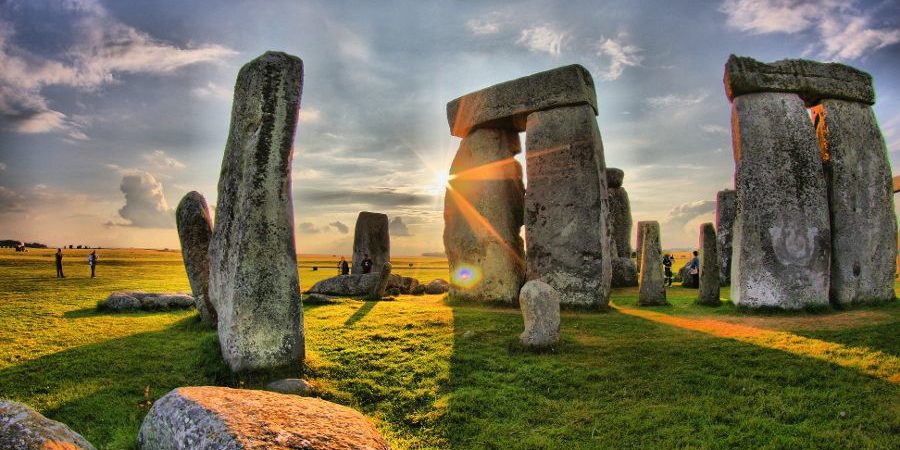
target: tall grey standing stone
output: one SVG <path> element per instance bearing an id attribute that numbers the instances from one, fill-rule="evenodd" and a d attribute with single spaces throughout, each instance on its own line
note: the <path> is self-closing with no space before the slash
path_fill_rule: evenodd
<path id="1" fill-rule="evenodd" d="M 538 280 L 530 280 L 522 287 L 519 300 L 519 304 L 523 317 L 525 330 L 520 335 L 520 342 L 525 346 L 532 349 L 544 349 L 553 347 L 558 343 L 560 334 L 560 294 L 548 284 Z"/>
<path id="2" fill-rule="evenodd" d="M 304 356 L 303 314 L 300 296 L 295 244 L 291 182 L 292 145 L 299 111 L 303 77 L 303 64 L 299 58 L 280 52 L 268 52 L 242 67 L 236 82 L 230 130 L 220 175 L 215 225 L 210 246 L 210 272 L 209 295 L 218 312 L 218 333 L 223 357 L 233 371 L 265 369 L 302 363 Z"/>
<path id="3" fill-rule="evenodd" d="M 732 246 L 733 227 L 736 210 L 736 195 L 735 191 L 726 189 L 717 193 L 716 206 L 716 216 L 717 252 L 719 261 L 720 281 L 720 286 L 724 286 L 730 284 L 730 274 L 733 244 Z"/>
<path id="4" fill-rule="evenodd" d="M 887 157 L 887 149 L 871 107 L 861 103 L 828 99 L 813 108 L 820 148 L 825 163 L 830 209 L 832 254 L 831 259 L 830 302 L 837 306 L 895 299 L 894 286 L 896 270 L 897 228 L 892 189 L 891 169 Z"/>
<path id="5" fill-rule="evenodd" d="M 719 260 L 717 252 L 717 238 L 715 229 L 713 223 L 703 223 L 700 228 L 699 257 L 699 290 L 697 303 L 710 306 L 717 306 L 721 304 L 720 295 L 719 264 Z"/>
<path id="6" fill-rule="evenodd" d="M 609 201 L 609 227 L 611 231 L 612 240 L 616 250 L 615 256 L 626 258 L 631 258 L 631 248 L 630 241 L 631 237 L 632 219 L 628 195 L 622 184 L 624 173 L 621 169 L 610 168 L 606 170 Z"/>
<path id="7" fill-rule="evenodd" d="M 351 273 L 358 274 L 363 273 L 361 264 L 367 253 L 372 261 L 373 271 L 383 266 L 384 262 L 390 262 L 390 240 L 388 215 L 364 211 L 359 213 L 355 226 Z"/>
<path id="8" fill-rule="evenodd" d="M 645 233 L 642 229 L 651 223 L 653 223 L 656 221 L 638 221 L 635 228 L 636 232 L 636 246 L 635 250 L 636 254 L 636 258 L 637 272 L 640 273 L 642 266 L 642 256 L 643 238 Z"/>
<path id="9" fill-rule="evenodd" d="M 183 260 L 196 305 L 201 321 L 214 327 L 217 325 L 217 312 L 208 295 L 209 277 L 209 244 L 212 234 L 212 223 L 205 198 L 199 193 L 192 190 L 183 197 L 176 209 L 176 223 L 179 236 Z"/>
<path id="10" fill-rule="evenodd" d="M 561 295 L 563 304 L 597 307 L 604 307 L 608 304 L 611 276 L 611 258 L 608 225 L 609 208 L 605 176 L 605 164 L 601 139 L 593 108 L 587 104 L 536 112 L 528 116 L 526 126 L 526 140 L 528 185 L 525 200 L 525 219 L 527 254 L 527 280 L 540 279 L 556 289 Z"/>
<path id="11" fill-rule="evenodd" d="M 641 266 L 638 304 L 642 306 L 667 305 L 667 301 L 664 280 L 664 274 L 662 264 L 662 253 L 660 237 L 660 227 L 658 221 L 641 222 L 642 226 L 639 229 L 643 235 L 640 240 L 642 244 L 641 255 L 642 262 Z"/>
<path id="12" fill-rule="evenodd" d="M 770 307 L 794 309 L 828 304 L 830 247 L 830 230 L 825 180 L 813 126 L 803 102 L 795 93 L 756 93 L 734 97 L 732 114 L 733 142 L 736 165 L 735 184 L 737 195 L 737 212 L 734 224 L 731 298 L 736 305 L 751 307 Z"/>
<path id="13" fill-rule="evenodd" d="M 443 239 L 453 283 L 450 289 L 450 298 L 475 301 L 499 301 L 516 305 L 525 276 L 525 262 L 524 245 L 520 233 L 524 218 L 524 189 L 521 166 L 513 157 L 520 152 L 520 141 L 516 131 L 487 128 L 478 128 L 463 138 L 450 170 L 451 179 L 445 196 Z M 481 281 L 471 286 L 462 278 L 474 275 L 473 271 L 480 271 Z"/>

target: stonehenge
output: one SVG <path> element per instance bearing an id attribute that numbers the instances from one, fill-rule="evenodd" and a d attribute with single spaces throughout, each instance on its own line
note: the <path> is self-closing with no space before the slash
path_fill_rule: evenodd
<path id="1" fill-rule="evenodd" d="M 637 270 L 635 263 L 631 258 L 632 249 L 630 244 L 632 224 L 631 210 L 628 195 L 623 185 L 624 171 L 616 168 L 606 168 L 607 189 L 609 197 L 609 227 L 611 236 L 612 266 L 611 287 L 629 287 L 638 285 Z"/>
<path id="2" fill-rule="evenodd" d="M 871 76 L 846 65 L 802 60 L 786 60 L 768 64 L 732 55 L 725 66 L 725 92 L 733 104 L 736 207 L 733 236 L 732 299 L 737 305 L 791 309 L 827 305 L 841 306 L 855 303 L 893 299 L 897 231 L 893 208 L 891 172 L 886 158 L 886 148 L 871 107 L 875 99 Z M 813 122 L 806 107 L 812 107 Z"/>
<path id="3" fill-rule="evenodd" d="M 371 260 L 373 271 L 382 268 L 383 264 L 390 261 L 390 240 L 388 215 L 380 213 L 361 211 L 358 216 L 355 227 L 354 234 L 351 274 L 362 274 L 363 270 L 361 264 L 367 254 Z"/>
<path id="4" fill-rule="evenodd" d="M 717 193 L 716 204 L 716 225 L 715 229 L 717 237 L 717 246 L 716 251 L 718 256 L 720 273 L 719 278 L 721 287 L 730 284 L 730 277 L 732 253 L 733 246 L 732 241 L 734 220 L 736 212 L 736 198 L 735 191 L 727 189 Z"/>
<path id="5" fill-rule="evenodd" d="M 719 258 L 717 252 L 717 247 L 718 243 L 715 229 L 713 223 L 703 223 L 700 229 L 699 252 L 699 291 L 697 301 L 698 304 L 710 306 L 717 306 L 721 304 L 720 295 L 720 281 Z"/>
<path id="6" fill-rule="evenodd" d="M 451 175 L 501 172 L 507 183 L 488 184 L 485 180 L 466 186 L 454 179 L 446 193 L 444 242 L 452 267 L 473 263 L 463 258 L 484 255 L 501 247 L 505 257 L 497 263 L 509 268 L 511 279 L 503 280 L 491 266 L 481 281 L 488 288 L 475 287 L 474 296 L 496 295 L 489 287 L 494 284 L 503 285 L 501 301 L 520 298 L 513 294 L 513 287 L 525 280 L 518 278 L 519 260 L 511 256 L 523 254 L 518 238 L 519 226 L 517 208 L 523 195 L 518 192 L 519 170 L 516 164 L 494 162 L 508 160 L 518 151 L 516 132 L 526 131 L 526 162 L 529 184 L 524 199 L 524 222 L 527 246 L 524 279 L 544 281 L 558 291 L 564 304 L 603 308 L 607 305 L 611 278 L 611 246 L 608 227 L 609 204 L 602 144 L 596 121 L 596 96 L 591 76 L 582 66 L 570 65 L 506 82 L 455 99 L 447 104 L 448 122 L 452 135 L 463 138 Z M 474 223 L 492 235 L 488 245 L 472 230 L 463 227 Z M 501 190 L 501 198 L 494 200 L 484 197 L 493 189 Z M 476 198 L 464 198 L 455 190 L 462 185 L 465 191 Z M 473 289 L 456 286 L 453 294 L 464 296 L 462 289 Z M 494 164 L 510 166 L 503 170 L 496 169 Z M 483 156 L 472 156 L 473 151 L 484 152 Z"/>
<path id="7" fill-rule="evenodd" d="M 385 291 L 391 278 L 392 264 L 386 261 L 378 270 L 366 274 L 358 273 L 346 275 L 340 275 L 322 280 L 314 284 L 306 293 L 313 294 L 354 297 L 364 297 L 369 300 L 379 300 L 384 297 Z"/>
<path id="8" fill-rule="evenodd" d="M 640 253 L 642 261 L 641 265 L 638 304 L 644 306 L 667 305 L 662 258 L 662 253 L 660 237 L 660 227 L 657 221 L 640 222 L 639 233 L 641 233 L 641 240 L 642 248 Z"/>
<path id="9" fill-rule="evenodd" d="M 201 321 L 213 327 L 217 326 L 217 315 L 215 307 L 210 300 L 208 293 L 209 279 L 209 244 L 212 233 L 212 223 L 205 198 L 199 192 L 191 191 L 184 196 L 176 208 L 176 222 L 185 268 Z"/>
<path id="10" fill-rule="evenodd" d="M 219 179 L 216 218 L 209 248 L 209 296 L 218 313 L 218 334 L 223 357 L 233 372 L 300 365 L 305 353 L 302 309 L 297 268 L 291 183 L 291 166 L 294 134 L 298 118 L 303 80 L 303 64 L 300 58 L 279 52 L 268 52 L 241 67 L 236 83 L 230 128 Z"/>

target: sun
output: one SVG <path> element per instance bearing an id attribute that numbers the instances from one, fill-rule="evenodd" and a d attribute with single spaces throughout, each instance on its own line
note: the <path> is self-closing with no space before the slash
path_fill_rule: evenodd
<path id="1" fill-rule="evenodd" d="M 429 186 L 429 190 L 432 194 L 439 195 L 444 193 L 449 182 L 450 176 L 448 172 L 444 171 L 434 171 L 432 175 L 432 180 Z"/>

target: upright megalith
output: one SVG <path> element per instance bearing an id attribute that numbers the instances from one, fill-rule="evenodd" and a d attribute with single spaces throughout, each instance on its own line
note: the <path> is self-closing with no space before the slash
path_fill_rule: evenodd
<path id="1" fill-rule="evenodd" d="M 386 214 L 363 211 L 358 215 L 355 227 L 353 249 L 351 274 L 363 274 L 362 262 L 367 254 L 371 260 L 373 270 L 381 268 L 385 262 L 390 262 L 390 247 L 389 220 Z"/>
<path id="2" fill-rule="evenodd" d="M 520 233 L 524 218 L 524 189 L 521 166 L 513 157 L 521 151 L 519 137 L 515 130 L 479 128 L 463 138 L 451 167 L 445 202 L 443 239 L 448 259 L 452 283 L 450 290 L 450 298 L 477 301 L 498 301 L 516 305 L 525 277 L 525 262 L 524 245 Z"/>
<path id="3" fill-rule="evenodd" d="M 208 295 L 209 277 L 209 245 L 212 234 L 212 223 L 205 198 L 199 193 L 192 190 L 183 197 L 176 209 L 176 222 L 184 264 L 195 302 L 201 321 L 216 328 L 217 323 L 217 312 Z"/>
<path id="4" fill-rule="evenodd" d="M 642 248 L 640 253 L 642 261 L 641 266 L 638 304 L 644 306 L 667 305 L 662 259 L 662 254 L 659 223 L 655 221 L 642 222 L 640 227 Z"/>
<path id="5" fill-rule="evenodd" d="M 812 110 L 825 169 L 830 213 L 832 254 L 831 259 L 830 302 L 837 306 L 895 299 L 894 289 L 897 247 L 897 225 L 893 200 L 891 170 L 887 157 L 887 150 L 872 108 L 864 103 L 841 100 L 824 99 Z"/>
<path id="6" fill-rule="evenodd" d="M 233 371 L 263 369 L 300 364 L 304 357 L 304 331 L 295 246 L 291 178 L 292 145 L 299 111 L 303 77 L 303 63 L 299 58 L 280 52 L 267 52 L 241 68 L 236 82 L 230 129 L 220 175 L 215 224 L 209 249 L 210 272 L 209 295 L 218 312 L 218 334 L 223 357 Z"/>
<path id="7" fill-rule="evenodd" d="M 630 244 L 632 224 L 632 219 L 628 195 L 623 185 L 624 171 L 616 168 L 606 168 L 607 189 L 609 200 L 609 228 L 611 237 L 612 263 L 612 272 L 611 287 L 619 287 L 638 286 L 638 280 L 636 276 L 637 268 L 631 257 L 632 248 Z"/>
<path id="8" fill-rule="evenodd" d="M 643 228 L 647 226 L 651 223 L 655 223 L 655 221 L 638 221 L 635 228 L 636 232 L 636 247 L 635 249 L 637 270 L 639 274 L 642 268 L 642 251 L 644 234 Z"/>
<path id="9" fill-rule="evenodd" d="M 719 277 L 720 285 L 723 286 L 730 284 L 730 277 L 732 253 L 733 246 L 732 241 L 734 220 L 736 212 L 736 195 L 735 191 L 726 189 L 717 193 L 716 202 L 716 218 L 717 252 L 719 263 L 719 269 L 720 273 Z"/>
<path id="10" fill-rule="evenodd" d="M 532 280 L 525 283 L 521 290 L 519 301 L 524 323 L 524 331 L 520 335 L 520 342 L 528 348 L 537 350 L 551 348 L 558 344 L 560 333 L 560 294 L 548 284 L 538 280 Z"/>
<path id="11" fill-rule="evenodd" d="M 713 223 L 703 223 L 700 228 L 699 255 L 699 290 L 697 303 L 709 306 L 717 306 L 721 304 L 720 295 L 719 264 L 719 260 L 717 252 L 717 242 L 715 229 Z"/>
<path id="12" fill-rule="evenodd" d="M 560 293 L 564 304 L 597 307 L 605 307 L 608 303 L 611 278 L 611 257 L 608 224 L 609 209 L 603 149 L 594 111 L 590 105 L 557 108 L 528 115 L 526 127 L 526 140 L 528 184 L 525 200 L 525 222 L 527 253 L 527 278 L 545 281 Z"/>

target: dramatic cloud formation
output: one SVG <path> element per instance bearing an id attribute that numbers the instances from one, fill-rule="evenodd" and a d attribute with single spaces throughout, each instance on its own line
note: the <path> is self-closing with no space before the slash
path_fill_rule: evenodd
<path id="1" fill-rule="evenodd" d="M 411 236 L 407 226 L 403 221 L 401 217 L 397 216 L 392 219 L 389 223 L 389 231 L 390 235 L 395 236 Z"/>
<path id="2" fill-rule="evenodd" d="M 432 202 L 434 198 L 429 195 L 401 192 L 391 188 L 380 188 L 371 190 L 345 190 L 337 191 L 313 189 L 301 189 L 297 198 L 302 202 L 312 202 L 318 204 L 333 204 L 367 206 L 377 209 L 416 206 L 421 206 Z"/>
<path id="3" fill-rule="evenodd" d="M 734 29 L 758 34 L 773 33 L 782 33 L 791 34 L 809 31 L 815 31 L 822 44 L 811 44 L 810 49 L 823 57 L 850 60 L 858 59 L 875 50 L 900 42 L 900 27 L 879 27 L 874 25 L 877 6 L 870 10 L 863 10 L 855 0 L 726 0 L 719 9 L 727 15 L 727 24 Z"/>
<path id="4" fill-rule="evenodd" d="M 602 63 L 601 67 L 607 67 L 606 71 L 601 74 L 600 79 L 610 81 L 618 79 L 622 74 L 626 67 L 634 67 L 639 66 L 643 60 L 643 56 L 639 54 L 642 49 L 624 42 L 628 35 L 620 35 L 618 39 L 608 38 L 603 39 L 598 43 L 596 55 L 600 57 Z"/>
<path id="5" fill-rule="evenodd" d="M 317 226 L 310 222 L 303 222 L 298 225 L 298 232 L 305 234 L 318 234 L 321 230 Z"/>
<path id="6" fill-rule="evenodd" d="M 710 214 L 715 211 L 716 203 L 714 200 L 702 200 L 688 203 L 677 206 L 670 211 L 665 221 L 661 226 L 666 233 L 672 233 L 676 237 L 676 241 L 681 241 L 694 242 L 692 239 L 696 239 L 696 235 L 691 235 L 697 230 L 689 230 L 685 229 L 686 225 L 704 215 Z"/>
<path id="7" fill-rule="evenodd" d="M 154 176 L 149 173 L 141 171 L 123 176 L 120 187 L 125 196 L 125 205 L 118 211 L 121 217 L 129 221 L 127 225 L 140 228 L 170 228 L 174 226 L 174 211 L 168 207 L 163 191 L 163 186 Z"/>
<path id="8" fill-rule="evenodd" d="M 522 30 L 517 43 L 523 45 L 533 52 L 545 52 L 551 55 L 559 55 L 562 49 L 563 44 L 567 39 L 567 33 L 554 29 L 551 25 L 543 24 Z"/>
<path id="9" fill-rule="evenodd" d="M 348 234 L 349 230 L 349 227 L 345 224 L 339 221 L 334 221 L 336 222 L 332 222 L 328 225 L 336 229 L 339 233 L 344 234 Z"/>

